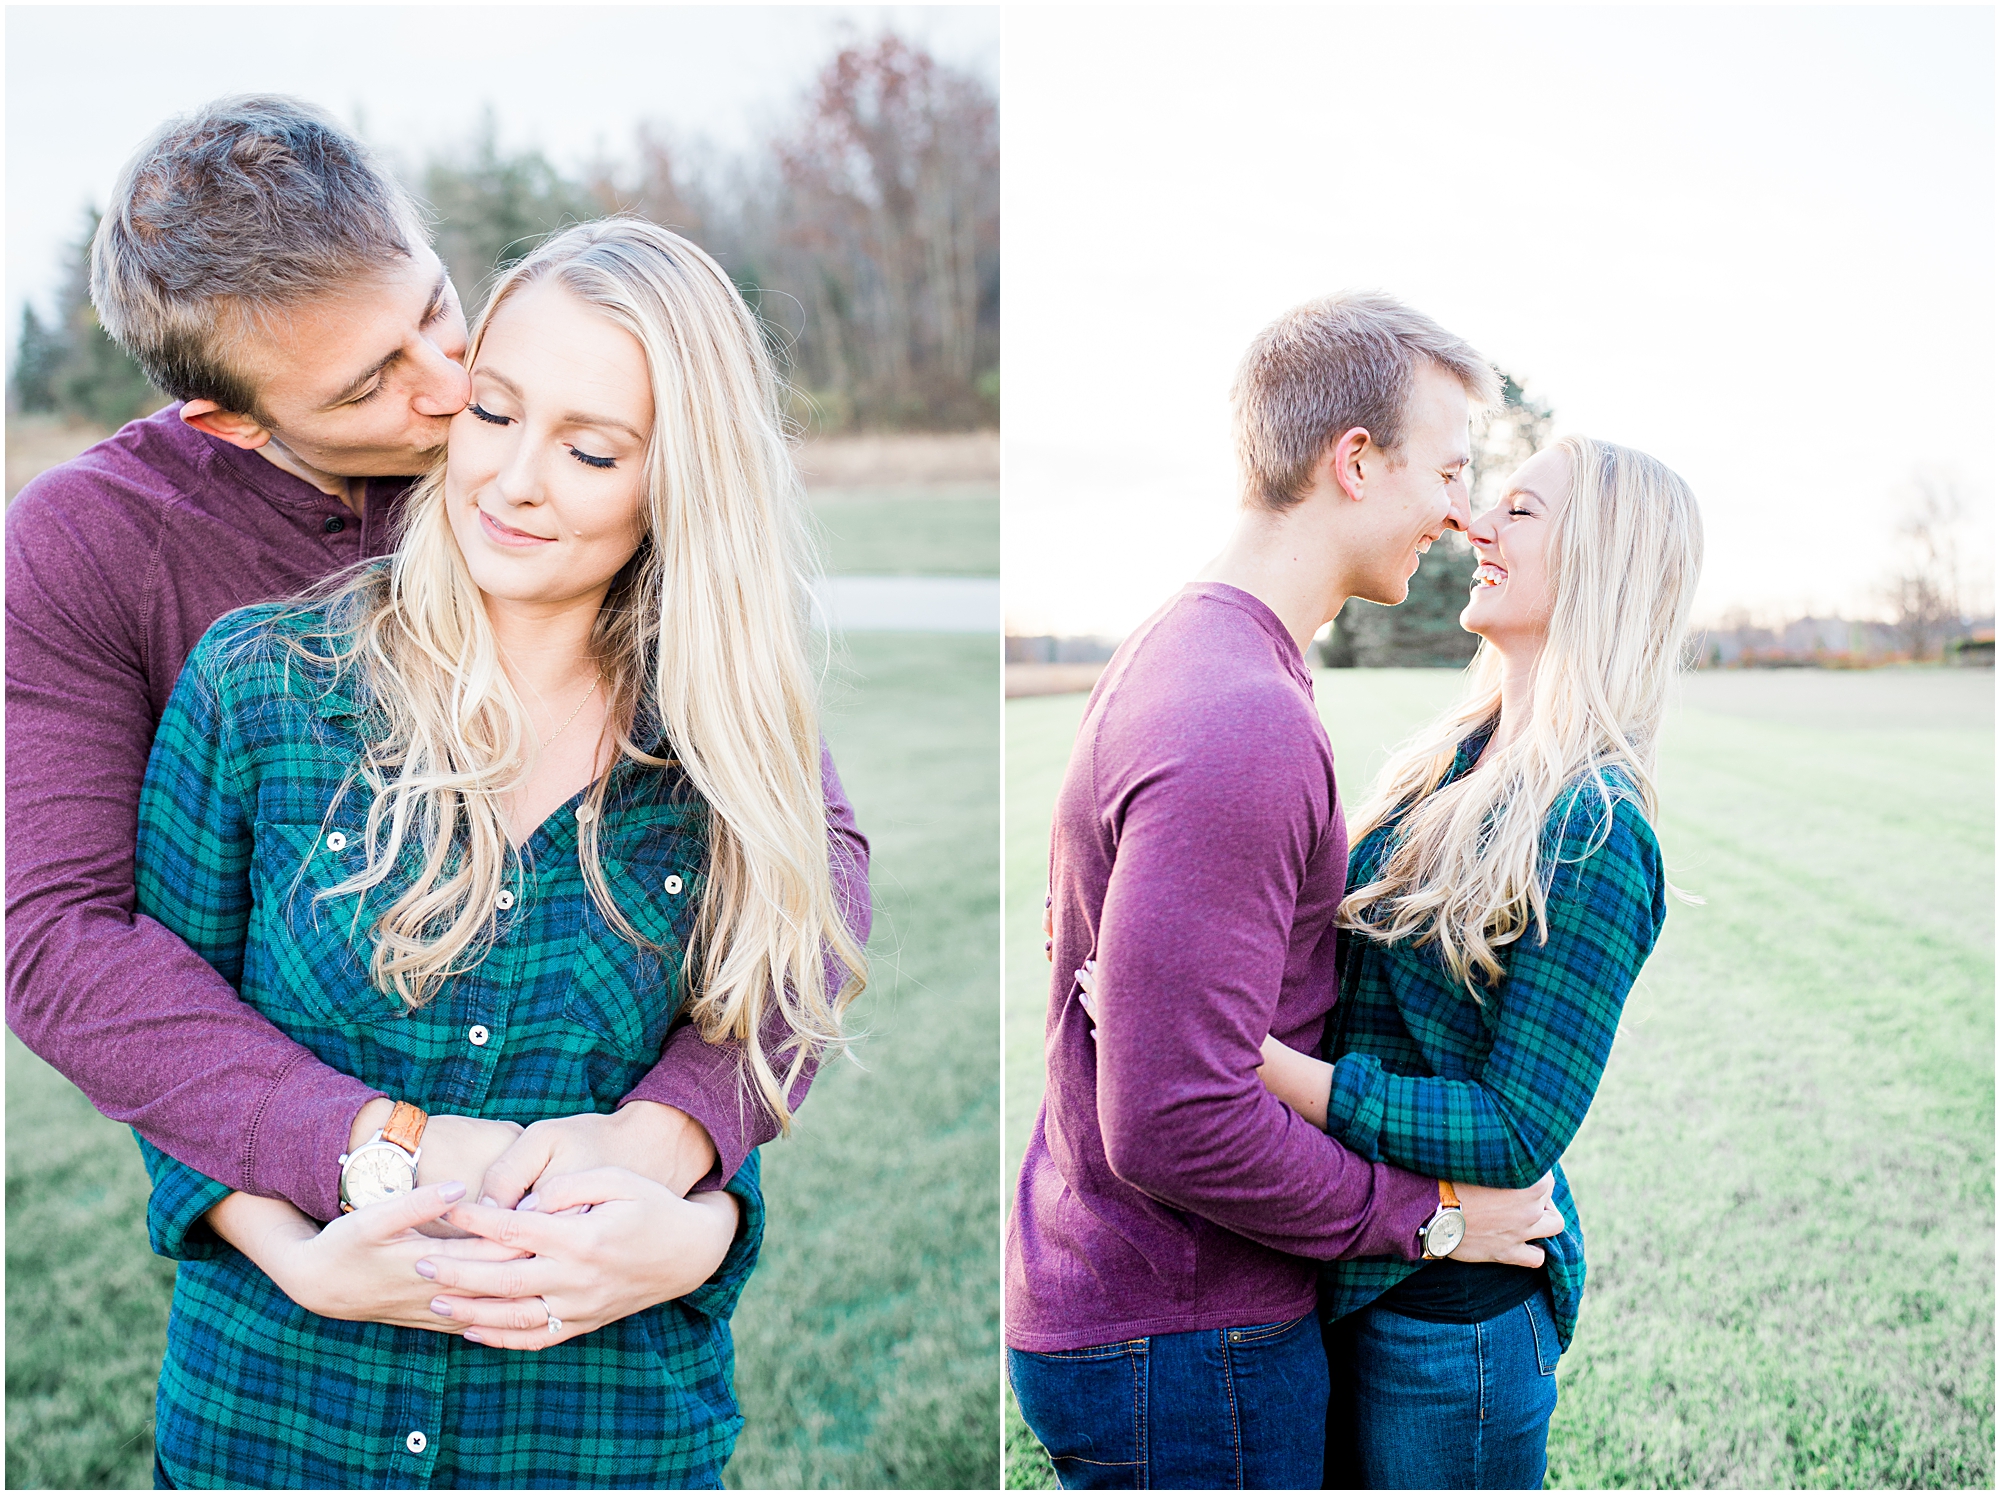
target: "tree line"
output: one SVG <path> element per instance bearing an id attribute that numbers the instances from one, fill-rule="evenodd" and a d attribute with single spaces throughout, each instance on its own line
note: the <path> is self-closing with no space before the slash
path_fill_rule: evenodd
<path id="1" fill-rule="evenodd" d="M 967 429 L 997 425 L 999 313 L 998 124 L 996 96 L 984 79 L 945 64 L 893 34 L 842 47 L 821 69 L 778 134 L 759 151 L 730 156 L 681 144 L 655 126 L 640 126 L 625 153 L 566 170 L 535 149 L 504 150 L 490 110 L 468 144 L 444 148 L 401 170 L 433 215 L 437 247 L 472 312 L 499 273 L 563 225 L 629 210 L 682 232 L 716 256 L 762 319 L 798 394 L 794 417 L 812 430 Z M 71 252 L 53 323 L 25 308 L 9 387 L 10 407 L 111 427 L 157 406 L 162 398 L 98 326 L 88 298 L 88 247 L 98 216 L 92 210 Z"/>

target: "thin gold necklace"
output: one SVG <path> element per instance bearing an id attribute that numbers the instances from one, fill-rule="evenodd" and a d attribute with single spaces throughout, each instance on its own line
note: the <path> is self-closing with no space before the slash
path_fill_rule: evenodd
<path id="1" fill-rule="evenodd" d="M 549 736 L 541 741 L 540 746 L 544 749 L 567 729 L 571 725 L 594 694 L 601 679 L 601 671 L 594 677 L 590 687 L 569 718 Z"/>

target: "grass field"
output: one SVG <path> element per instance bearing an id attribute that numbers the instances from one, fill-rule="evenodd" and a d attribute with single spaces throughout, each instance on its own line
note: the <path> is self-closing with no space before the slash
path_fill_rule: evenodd
<path id="1" fill-rule="evenodd" d="M 1982 672 L 1906 671 L 1695 674 L 1685 682 L 1661 751 L 1662 837 L 1672 879 L 1707 904 L 1673 907 L 1663 939 L 1632 998 L 1594 1108 L 1565 1160 L 1590 1242 L 1590 1281 L 1577 1338 L 1562 1364 L 1550 1445 L 1550 1487 L 1991 1488 L 1994 1476 L 1993 675 Z M 1038 928 L 1050 807 L 1084 698 L 1072 695 L 1007 703 L 1007 1147 L 1011 1180 L 1038 1103 L 1046 972 Z M 1455 689 L 1449 671 L 1324 671 L 1316 686 L 1349 794 L 1358 797 L 1391 742 L 1437 710 Z M 1010 1404 L 1006 1477 L 1011 1487 L 1047 1485 L 1049 1468 Z"/>
<path id="2" fill-rule="evenodd" d="M 999 501 L 997 484 L 958 484 L 919 488 L 900 486 L 838 490 L 814 495 L 812 509 L 822 531 L 825 568 L 832 574 L 994 576 L 999 572 Z"/>
<path id="3" fill-rule="evenodd" d="M 765 1149 L 769 1229 L 762 1259 L 734 1319 L 746 1428 L 726 1476 L 735 1487 L 992 1487 L 997 1477 L 997 1195 L 993 1146 L 999 1111 L 993 998 L 997 956 L 998 644 L 991 636 L 863 635 L 850 638 L 842 683 L 833 690 L 827 734 L 874 854 L 873 987 L 858 1003 L 862 1067 L 835 1066 L 817 1080 L 796 1137 Z M 129 1132 L 97 1115 L 73 1088 L 7 1036 L 7 1484 L 14 1488 L 150 1488 L 152 1404 L 174 1267 L 148 1252 L 144 1227 L 145 1176 Z"/>

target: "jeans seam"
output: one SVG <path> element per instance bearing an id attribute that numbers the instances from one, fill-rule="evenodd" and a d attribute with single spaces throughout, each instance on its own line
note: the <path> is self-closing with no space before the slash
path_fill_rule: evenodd
<path id="1" fill-rule="evenodd" d="M 1150 1339 L 1133 1342 L 1128 1358 L 1132 1366 L 1134 1433 L 1139 1488 L 1151 1489 L 1148 1427 L 1150 1360 Z"/>
<path id="2" fill-rule="evenodd" d="M 1475 1323 L 1473 1327 L 1475 1335 L 1475 1364 L 1477 1384 L 1477 1402 L 1478 1414 L 1474 1431 L 1473 1466 L 1473 1488 L 1483 1488 L 1483 1473 L 1484 1435 L 1488 1414 L 1487 1340 L 1484 1323 Z"/>
<path id="3" fill-rule="evenodd" d="M 1231 1353 L 1228 1330 L 1217 1330 L 1218 1344 L 1222 1352 L 1224 1390 L 1230 1413 L 1232 1450 L 1236 1472 L 1235 1488 L 1244 1489 L 1241 1423 L 1233 1379 L 1233 1358 Z"/>

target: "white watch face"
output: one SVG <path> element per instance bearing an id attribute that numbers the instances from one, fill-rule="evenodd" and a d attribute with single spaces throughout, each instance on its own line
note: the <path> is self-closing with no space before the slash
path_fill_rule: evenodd
<path id="1" fill-rule="evenodd" d="M 342 1196 L 356 1210 L 415 1189 L 415 1166 L 409 1154 L 394 1144 L 378 1141 L 367 1144 L 350 1155 L 342 1174 Z"/>
<path id="2" fill-rule="evenodd" d="M 1432 1257 L 1445 1257 L 1450 1255 L 1463 1240 L 1466 1230 L 1462 1212 L 1458 1210 L 1444 1210 L 1435 1216 L 1428 1229 L 1425 1248 Z"/>

